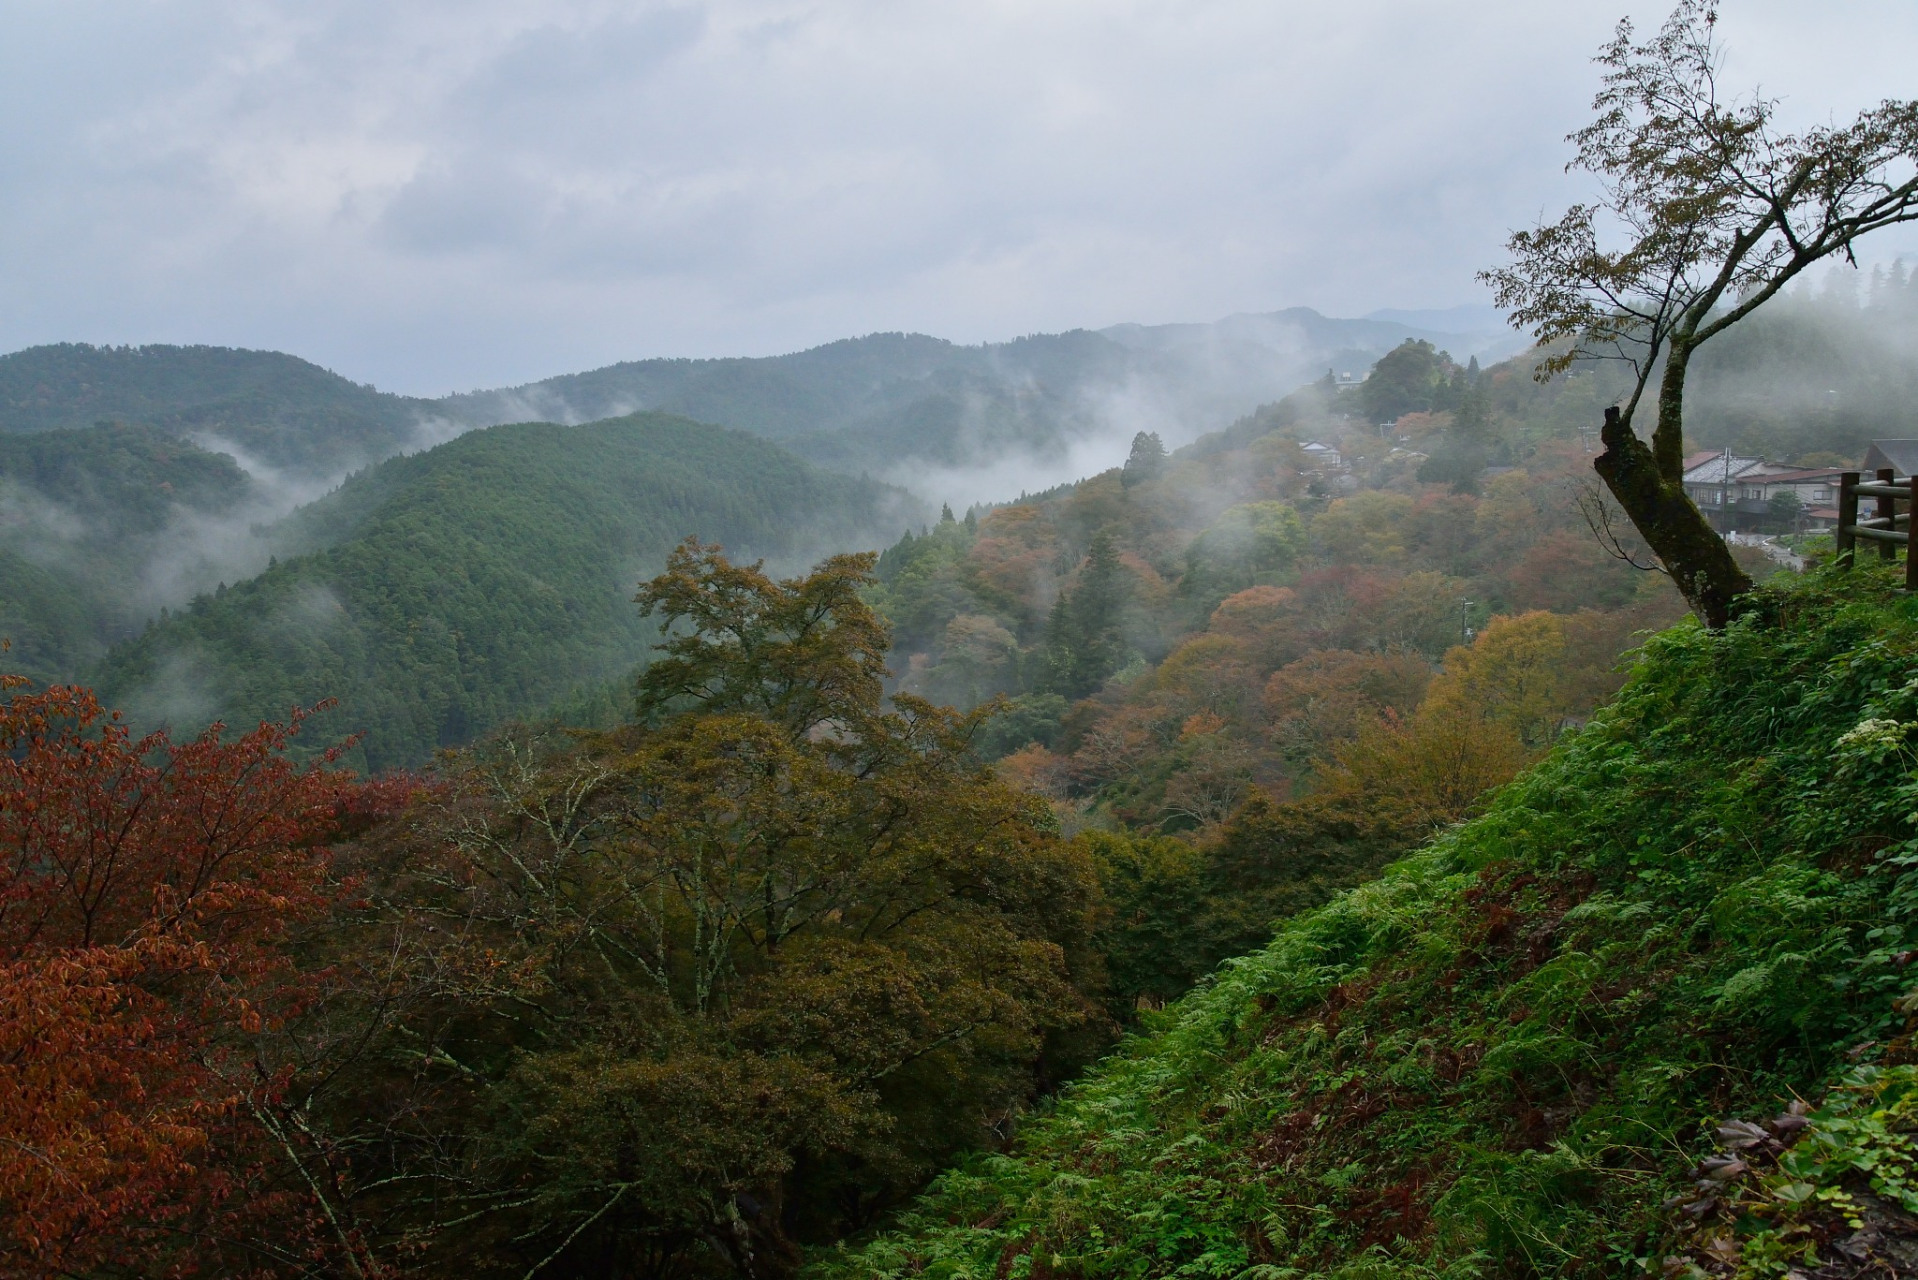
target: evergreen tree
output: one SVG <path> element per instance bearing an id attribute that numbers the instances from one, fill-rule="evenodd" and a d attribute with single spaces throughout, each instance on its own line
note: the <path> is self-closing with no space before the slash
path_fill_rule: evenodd
<path id="1" fill-rule="evenodd" d="M 1368 378 L 1359 388 L 1360 404 L 1371 422 L 1391 422 L 1409 412 L 1424 411 L 1433 407 L 1434 393 L 1442 387 L 1442 356 L 1428 341 L 1409 339 L 1377 362 Z"/>
<path id="2" fill-rule="evenodd" d="M 1136 434 L 1132 443 L 1130 455 L 1122 471 L 1122 485 L 1128 489 L 1160 475 L 1163 471 L 1167 456 L 1167 451 L 1157 433 L 1143 431 Z"/>
<path id="3" fill-rule="evenodd" d="M 1095 691 L 1121 664 L 1124 652 L 1119 626 L 1128 592 L 1124 569 L 1119 560 L 1116 543 L 1110 532 L 1102 531 L 1093 537 L 1076 586 L 1056 599 L 1048 620 L 1046 641 L 1051 691 L 1076 699 Z"/>

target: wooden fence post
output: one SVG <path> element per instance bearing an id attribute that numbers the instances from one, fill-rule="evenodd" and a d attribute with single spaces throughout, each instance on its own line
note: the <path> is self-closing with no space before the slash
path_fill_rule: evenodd
<path id="1" fill-rule="evenodd" d="M 1907 502 L 1906 575 L 1905 585 L 1908 592 L 1918 591 L 1918 475 L 1912 475 L 1908 480 L 1909 495 Z"/>
<path id="2" fill-rule="evenodd" d="M 1894 530 L 1895 524 L 1895 498 L 1880 495 L 1876 500 L 1875 516 L 1884 521 L 1883 527 L 1888 531 Z M 1895 557 L 1895 547 L 1892 542 L 1879 539 L 1877 543 L 1881 560 L 1889 561 Z M 1881 468 L 1876 471 L 1876 479 L 1881 485 L 1891 486 L 1895 481 L 1895 471 L 1890 468 Z"/>
<path id="3" fill-rule="evenodd" d="M 1860 479 L 1860 473 L 1848 471 L 1841 474 L 1837 527 L 1835 532 L 1836 560 L 1843 567 L 1850 567 L 1854 559 L 1855 535 L 1853 530 L 1857 522 L 1858 508 L 1858 498 L 1856 487 Z"/>

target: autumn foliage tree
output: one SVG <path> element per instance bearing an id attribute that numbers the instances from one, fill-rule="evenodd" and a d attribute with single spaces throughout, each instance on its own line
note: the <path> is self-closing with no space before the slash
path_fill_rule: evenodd
<path id="1" fill-rule="evenodd" d="M 311 986 L 286 949 L 292 931 L 324 915 L 343 892 L 330 876 L 327 842 L 378 799 L 322 760 L 302 767 L 284 752 L 300 718 L 225 740 L 219 725 L 185 743 L 158 732 L 138 738 L 79 687 L 26 693 L 19 678 L 0 678 L 8 697 L 0 706 L 0 1275 L 175 1274 L 198 1268 L 247 1272 L 354 1258 L 358 1242 L 327 1233 L 262 1119 L 280 1104 L 285 1074 L 263 1067 L 249 1046 L 304 1001 Z"/>
<path id="2" fill-rule="evenodd" d="M 1472 644 L 1452 649 L 1415 710 L 1408 717 L 1380 716 L 1332 752 L 1332 763 L 1318 775 L 1311 806 L 1362 815 L 1365 823 L 1397 829 L 1403 839 L 1416 839 L 1440 826 L 1467 817 L 1490 789 L 1507 781 L 1551 743 L 1567 707 L 1559 667 L 1567 643 L 1562 622 L 1547 612 L 1495 617 Z"/>

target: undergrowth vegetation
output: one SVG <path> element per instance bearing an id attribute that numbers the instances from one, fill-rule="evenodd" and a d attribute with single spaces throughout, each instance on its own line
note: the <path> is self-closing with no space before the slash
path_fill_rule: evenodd
<path id="1" fill-rule="evenodd" d="M 1765 592 L 1758 612 L 1717 635 L 1686 622 L 1647 641 L 1619 698 L 1493 799 L 1483 816 L 1450 829 L 1370 882 L 1283 924 L 1267 948 L 1229 963 L 1026 1125 L 1009 1152 L 980 1155 L 945 1175 L 889 1233 L 816 1258 L 817 1280 L 922 1275 L 957 1278 L 1359 1275 L 1779 1274 L 1864 1258 L 1867 1217 L 1910 1225 L 1912 1088 L 1903 1008 L 1918 898 L 1918 753 L 1918 604 L 1870 569 Z M 1783 1149 L 1759 1121 L 1782 1111 L 1790 1148 L 1772 1162 L 1726 1155 L 1721 1125 Z"/>

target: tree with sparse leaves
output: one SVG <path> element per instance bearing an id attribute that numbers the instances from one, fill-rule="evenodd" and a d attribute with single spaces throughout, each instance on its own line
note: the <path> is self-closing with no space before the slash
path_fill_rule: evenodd
<path id="1" fill-rule="evenodd" d="M 1808 267 L 1836 256 L 1851 261 L 1859 238 L 1887 226 L 1918 220 L 1918 101 L 1885 101 L 1844 124 L 1786 133 L 1778 125 L 1776 100 L 1728 98 L 1721 90 L 1716 8 L 1709 0 L 1682 0 L 1656 36 L 1641 44 L 1626 20 L 1596 59 L 1605 72 L 1593 122 L 1570 137 L 1578 150 L 1570 166 L 1598 176 L 1604 192 L 1595 202 L 1574 205 L 1557 222 L 1513 235 L 1511 264 L 1484 274 L 1501 304 L 1549 350 L 1537 373 L 1545 379 L 1584 359 L 1620 360 L 1634 375 L 1625 403 L 1607 410 L 1597 470 L 1701 621 L 1722 627 L 1752 582 L 1682 488 L 1684 396 L 1691 360 L 1700 347 L 1765 304 Z M 1656 419 L 1647 444 L 1633 423 L 1649 391 Z"/>

